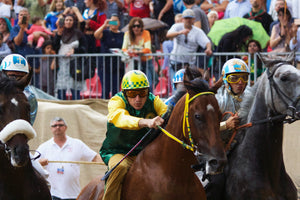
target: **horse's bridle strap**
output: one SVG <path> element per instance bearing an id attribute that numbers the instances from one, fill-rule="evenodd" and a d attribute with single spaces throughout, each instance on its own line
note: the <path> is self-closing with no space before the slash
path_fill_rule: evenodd
<path id="1" fill-rule="evenodd" d="M 194 148 L 187 144 L 185 144 L 185 143 L 174 136 L 166 130 L 161 127 L 162 126 L 157 125 L 158 128 L 165 134 L 170 138 L 179 143 L 185 148 L 189 150 L 194 151 Z"/>
<path id="2" fill-rule="evenodd" d="M 183 134 L 185 138 L 185 124 L 186 122 L 188 132 L 189 134 L 189 138 L 191 145 L 192 148 L 194 148 L 194 145 L 191 132 L 189 123 L 188 118 L 188 111 L 189 103 L 193 101 L 196 98 L 203 95 L 214 95 L 214 93 L 212 92 L 203 92 L 199 93 L 195 95 L 191 98 L 189 98 L 189 93 L 186 94 L 186 98 L 184 111 L 183 122 Z"/>

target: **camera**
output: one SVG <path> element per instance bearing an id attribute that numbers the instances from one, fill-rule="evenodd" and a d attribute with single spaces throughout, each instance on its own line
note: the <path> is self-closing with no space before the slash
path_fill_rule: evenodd
<path id="1" fill-rule="evenodd" d="M 22 22 L 20 23 L 24 24 L 27 24 L 27 16 L 25 14 L 22 18 Z"/>
<path id="2" fill-rule="evenodd" d="M 60 18 L 58 23 L 59 27 L 63 27 L 64 25 L 64 18 Z"/>

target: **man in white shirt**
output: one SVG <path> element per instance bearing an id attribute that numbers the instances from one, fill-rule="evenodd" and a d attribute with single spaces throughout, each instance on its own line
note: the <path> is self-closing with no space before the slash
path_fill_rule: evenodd
<path id="1" fill-rule="evenodd" d="M 39 161 L 42 166 L 49 172 L 49 176 L 48 180 L 51 185 L 51 195 L 53 200 L 61 200 L 66 199 L 71 200 L 76 199 L 81 190 L 79 181 L 80 175 L 80 168 L 79 164 L 67 163 L 49 163 L 48 160 L 69 161 L 87 161 L 98 162 L 102 161 L 100 155 L 92 150 L 85 144 L 81 140 L 70 137 L 66 135 L 67 125 L 65 121 L 61 117 L 57 117 L 50 121 L 51 130 L 53 134 L 53 138 L 40 145 L 37 150 L 41 155 Z"/>
<path id="2" fill-rule="evenodd" d="M 183 23 L 177 23 L 172 26 L 167 33 L 166 37 L 174 40 L 174 45 L 170 59 L 171 66 L 169 69 L 170 77 L 173 77 L 176 71 L 184 67 L 184 65 L 190 65 L 194 66 L 196 63 L 196 56 L 190 55 L 184 55 L 188 53 L 193 53 L 197 52 L 198 46 L 202 47 L 207 56 L 209 56 L 212 54 L 211 43 L 207 36 L 201 29 L 194 26 L 195 15 L 194 11 L 190 9 L 186 9 L 183 13 L 182 17 L 183 19 Z M 181 55 L 175 55 L 179 53 Z"/>

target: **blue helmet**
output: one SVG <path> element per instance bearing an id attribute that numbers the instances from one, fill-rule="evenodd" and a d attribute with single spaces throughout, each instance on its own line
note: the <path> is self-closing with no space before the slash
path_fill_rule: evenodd
<path id="1" fill-rule="evenodd" d="M 29 73 L 29 67 L 27 61 L 22 55 L 18 54 L 11 54 L 7 56 L 2 60 L 0 67 L 0 72 L 1 70 L 6 71 L 17 71 L 22 72 Z"/>
<path id="2" fill-rule="evenodd" d="M 185 69 L 181 69 L 177 71 L 174 76 L 172 81 L 173 83 L 172 82 L 172 87 L 174 91 L 176 90 L 175 83 L 179 83 L 183 82 L 183 80 Z"/>

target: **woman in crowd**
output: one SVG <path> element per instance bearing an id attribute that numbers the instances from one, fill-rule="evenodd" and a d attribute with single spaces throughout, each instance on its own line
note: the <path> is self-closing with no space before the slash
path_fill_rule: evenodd
<path id="1" fill-rule="evenodd" d="M 125 33 L 122 48 L 123 51 L 127 52 L 130 57 L 137 57 L 143 54 L 151 53 L 151 37 L 149 31 L 145 30 L 144 29 L 144 25 L 142 19 L 139 17 L 135 17 L 130 20 L 128 28 L 128 31 Z M 140 70 L 142 71 L 146 74 L 151 86 L 153 86 L 153 80 L 154 70 L 151 56 L 141 56 L 141 68 Z M 138 69 L 138 61 L 134 61 L 134 69 Z M 154 88 L 150 87 L 150 91 Z"/>
<path id="2" fill-rule="evenodd" d="M 98 74 L 102 83 L 102 86 L 106 86 L 102 89 L 103 93 L 102 97 L 106 99 L 110 97 L 110 91 L 112 91 L 111 96 L 113 96 L 120 91 L 119 87 L 121 82 L 121 80 L 124 74 L 124 66 L 119 57 L 114 56 L 112 57 L 104 57 L 105 61 L 103 66 L 99 69 Z M 121 49 L 122 48 L 124 33 L 119 30 L 120 23 L 119 19 L 116 15 L 112 15 L 111 20 L 106 20 L 104 24 L 94 33 L 95 38 L 101 40 L 101 53 L 107 54 L 108 53 L 112 53 L 110 49 L 113 48 L 117 48 Z M 116 67 L 119 66 L 119 68 Z"/>
<path id="3" fill-rule="evenodd" d="M 255 68 L 254 54 L 258 52 L 262 52 L 262 49 L 260 43 L 256 40 L 250 40 L 247 44 L 247 48 L 248 54 L 249 52 L 251 56 L 251 60 L 249 64 L 249 60 L 248 56 L 243 57 L 243 60 L 249 65 L 250 63 L 250 69 L 251 85 L 253 85 L 254 84 Z M 257 58 L 256 63 L 256 76 L 259 77 L 262 73 L 263 72 L 262 63 L 258 56 Z"/>
<path id="4" fill-rule="evenodd" d="M 76 66 L 80 69 L 81 65 L 79 64 L 81 63 L 79 59 L 69 57 L 74 54 L 85 53 L 87 52 L 87 43 L 83 33 L 77 28 L 77 23 L 76 19 L 74 15 L 68 14 L 65 18 L 63 27 L 58 26 L 57 32 L 53 40 L 53 46 L 56 52 L 62 56 L 58 60 L 59 69 L 57 73 L 57 82 L 56 86 L 58 91 L 58 99 L 66 99 L 66 91 L 71 90 L 72 95 L 72 99 L 80 99 L 80 92 L 84 86 L 84 81 L 74 79 L 70 73 L 70 67 L 74 67 Z"/>
<path id="5" fill-rule="evenodd" d="M 215 21 L 219 19 L 218 17 L 218 13 L 215 11 L 210 11 L 207 15 L 209 23 L 210 28 L 214 25 Z"/>
<path id="6" fill-rule="evenodd" d="M 9 41 L 10 31 L 12 27 L 10 22 L 7 18 L 3 17 L 1 17 L 0 20 L 0 31 L 3 35 L 3 42 L 6 43 Z"/>
<path id="7" fill-rule="evenodd" d="M 245 52 L 246 50 L 246 43 L 250 38 L 253 34 L 252 29 L 245 25 L 240 26 L 231 32 L 224 34 L 221 39 L 217 47 L 217 52 Z M 233 58 L 233 56 L 220 56 L 221 60 L 221 62 L 217 61 L 216 63 L 220 64 L 220 68 L 222 67 L 227 60 Z M 220 73 L 217 71 L 215 71 L 216 74 Z M 218 65 L 215 69 L 219 69 Z"/>
<path id="8" fill-rule="evenodd" d="M 50 28 L 51 31 L 53 31 L 57 29 L 56 25 L 57 19 L 63 16 L 63 13 L 66 7 L 65 8 L 64 1 L 62 0 L 53 0 L 51 3 L 49 10 L 51 12 L 47 13 L 47 14 L 44 19 L 44 25 L 46 28 Z"/>
<path id="9" fill-rule="evenodd" d="M 290 51 L 289 46 L 289 42 L 291 38 L 292 23 L 291 21 L 292 17 L 290 11 L 286 8 L 280 8 L 277 13 L 278 13 L 278 17 L 279 23 L 275 24 L 272 29 L 271 33 L 270 42 L 270 47 L 272 48 L 272 52 L 286 52 Z"/>
<path id="10" fill-rule="evenodd" d="M 77 17 L 80 24 L 80 28 L 83 33 L 85 34 L 88 44 L 88 52 L 91 53 L 99 53 L 100 51 L 100 40 L 95 40 L 94 33 L 105 21 L 106 19 L 106 15 L 104 11 L 107 7 L 106 0 L 85 0 L 85 6 L 87 7 L 81 15 L 80 11 L 76 7 L 72 7 L 72 9 Z"/>

